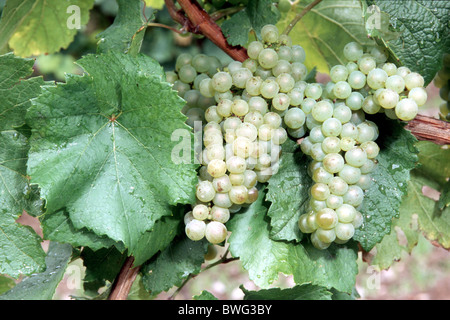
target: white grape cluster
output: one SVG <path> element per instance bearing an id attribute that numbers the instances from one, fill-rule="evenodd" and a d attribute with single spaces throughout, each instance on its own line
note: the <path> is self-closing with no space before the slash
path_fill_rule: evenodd
<path id="1" fill-rule="evenodd" d="M 206 120 L 203 129 L 203 149 L 200 156 L 199 182 L 196 187 L 197 202 L 185 216 L 185 230 L 188 237 L 195 241 L 205 238 L 211 243 L 216 244 L 225 240 L 227 235 L 226 223 L 232 214 L 254 202 L 258 197 L 258 183 L 266 183 L 277 171 L 281 146 L 288 138 L 288 134 L 299 137 L 303 135 L 306 116 L 300 107 L 304 97 L 303 91 L 307 70 L 304 64 L 305 52 L 301 46 L 292 45 L 291 37 L 280 35 L 275 25 L 265 25 L 261 31 L 261 41 L 254 41 L 249 44 L 248 51 L 249 58 L 243 62 L 233 61 L 223 68 L 217 63 L 210 64 L 214 58 L 203 55 L 191 56 L 185 53 L 177 58 L 175 71 L 166 73 L 168 81 L 174 83 L 174 87 L 187 102 L 184 112 L 188 118 L 187 123 L 194 127 L 194 121 Z"/>
<path id="2" fill-rule="evenodd" d="M 348 61 L 346 65 L 335 65 L 330 70 L 330 76 L 331 80 L 327 85 L 326 89 L 331 99 L 345 100 L 348 106 L 354 110 L 360 106 L 363 111 L 368 114 L 385 113 L 388 118 L 406 121 L 414 119 L 418 112 L 420 107 L 424 105 L 427 99 L 427 93 L 424 87 L 424 79 L 418 72 L 412 72 L 409 68 L 404 66 L 398 67 L 393 63 L 387 61 L 388 55 L 385 50 L 377 46 L 364 50 L 362 46 L 355 42 L 351 42 L 344 47 L 343 54 Z"/>
<path id="3" fill-rule="evenodd" d="M 450 53 L 445 53 L 443 57 L 443 67 L 439 71 L 433 81 L 436 87 L 439 88 L 439 96 L 445 101 L 442 101 L 439 107 L 439 111 L 443 119 L 450 121 Z"/>
<path id="4" fill-rule="evenodd" d="M 330 81 L 324 85 L 310 84 L 305 90 L 306 98 L 302 107 L 306 115 L 306 123 L 308 134 L 301 142 L 301 150 L 313 159 L 308 170 L 314 182 L 310 190 L 310 200 L 307 213 L 301 215 L 298 222 L 299 228 L 303 233 L 311 233 L 311 242 L 316 248 L 325 249 L 332 243 L 345 243 L 353 237 L 356 228 L 362 226 L 363 218 L 360 211 L 365 192 L 372 183 L 371 173 L 377 165 L 376 158 L 380 150 L 376 142 L 379 133 L 377 125 L 366 118 L 366 114 L 385 113 L 388 118 L 409 121 L 417 115 L 418 107 L 425 104 L 427 97 L 422 76 L 405 67 L 399 67 L 387 61 L 387 54 L 380 47 L 373 47 L 364 51 L 362 46 L 352 41 L 345 46 L 343 54 L 348 61 L 346 65 L 335 65 L 330 70 Z"/>

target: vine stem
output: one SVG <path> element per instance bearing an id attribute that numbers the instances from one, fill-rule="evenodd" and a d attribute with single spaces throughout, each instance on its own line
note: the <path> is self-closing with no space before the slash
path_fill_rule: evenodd
<path id="1" fill-rule="evenodd" d="M 181 24 L 185 30 L 197 34 L 202 34 L 210 40 L 217 46 L 235 60 L 243 62 L 248 58 L 247 52 L 245 48 L 240 46 L 231 46 L 227 41 L 221 29 L 202 7 L 194 0 L 179 0 L 177 1 L 182 10 L 178 10 L 172 0 L 165 0 L 166 6 L 173 20 Z"/>
<path id="2" fill-rule="evenodd" d="M 140 270 L 140 266 L 133 267 L 134 257 L 130 256 L 125 261 L 119 273 L 114 282 L 110 293 L 107 300 L 126 300 L 133 284 Z"/>
<path id="3" fill-rule="evenodd" d="M 288 25 L 283 32 L 284 35 L 288 35 L 293 28 L 303 17 L 308 12 L 319 3 L 323 0 L 315 0 L 303 9 L 300 13 L 296 14 L 296 15 L 294 18 Z"/>

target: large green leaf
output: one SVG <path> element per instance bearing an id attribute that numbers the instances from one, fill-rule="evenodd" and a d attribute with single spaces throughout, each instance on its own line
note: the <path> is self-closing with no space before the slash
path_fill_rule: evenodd
<path id="1" fill-rule="evenodd" d="M 264 201 L 265 194 L 264 190 L 260 190 L 260 197 L 249 208 L 241 213 L 235 214 L 227 224 L 227 228 L 232 232 L 228 240 L 230 251 L 234 257 L 239 257 L 244 268 L 248 271 L 249 277 L 255 284 L 262 288 L 268 288 L 278 277 L 279 273 L 292 275 L 296 284 L 310 283 L 328 288 L 333 287 L 340 291 L 351 293 L 354 286 L 357 272 L 356 260 L 357 256 L 357 249 L 354 243 L 342 246 L 331 245 L 327 250 L 317 250 L 309 242 L 305 241 L 301 244 L 283 241 L 275 241 L 270 238 L 270 226 L 266 215 L 268 210 Z"/>
<path id="2" fill-rule="evenodd" d="M 151 230 L 160 217 L 172 215 L 172 206 L 181 203 L 191 203 L 195 200 L 196 164 L 176 164 L 171 157 L 173 147 L 178 143 L 171 140 L 172 133 L 176 130 L 187 130 L 191 136 L 190 128 L 184 123 L 186 117 L 179 112 L 185 103 L 163 78 L 162 68 L 152 59 L 142 55 L 137 57 L 112 52 L 102 55 L 88 55 L 79 62 L 87 74 L 80 76 L 69 75 L 65 84 L 46 87 L 44 93 L 36 99 L 28 114 L 28 121 L 33 130 L 28 166 L 28 173 L 33 184 L 39 185 L 49 214 L 66 207 L 75 229 L 87 228 L 99 235 L 105 235 L 118 242 L 123 242 L 131 255 L 141 249 L 140 239 L 145 232 Z"/>
<path id="3" fill-rule="evenodd" d="M 25 116 L 26 109 L 30 104 L 30 100 L 38 95 L 41 90 L 40 85 L 44 84 L 42 78 L 25 79 L 32 74 L 33 60 L 18 58 L 11 54 L 0 55 L 0 92 L 2 99 L 0 99 L 0 248 L 0 272 L 18 278 L 20 274 L 28 275 L 32 273 L 42 271 L 45 266 L 45 253 L 42 249 L 40 237 L 29 227 L 20 226 L 16 221 L 23 211 L 29 209 L 36 215 L 38 210 L 31 210 L 35 206 L 34 189 L 30 188 L 28 179 L 26 175 L 26 166 L 29 147 L 27 137 L 13 128 L 22 126 L 25 122 Z"/>
<path id="4" fill-rule="evenodd" d="M 72 0 L 68 1 L 52 0 L 8 0 L 3 10 L 2 17 L 0 21 L 0 50 L 8 44 L 13 49 L 15 54 L 21 56 L 26 57 L 48 53 L 53 53 L 65 48 L 73 41 L 74 37 L 78 30 L 88 22 L 89 18 L 89 12 L 94 3 L 94 0 Z M 79 26 L 72 24 L 79 21 Z"/>
<path id="5" fill-rule="evenodd" d="M 419 167 L 411 171 L 411 178 L 408 184 L 408 192 L 399 209 L 399 217 L 393 220 L 390 234 L 385 236 L 382 241 L 375 246 L 376 252 L 370 264 L 376 265 L 381 269 L 386 269 L 391 266 L 393 262 L 401 258 L 404 252 L 410 253 L 419 241 L 420 231 L 429 239 L 439 244 L 445 248 L 450 248 L 450 207 L 440 208 L 437 201 L 431 197 L 430 190 L 442 192 L 450 175 L 450 150 L 444 147 L 425 141 L 421 141 L 416 144 L 419 151 Z"/>
<path id="6" fill-rule="evenodd" d="M 330 67 L 339 64 L 345 64 L 346 61 L 343 55 L 343 48 L 349 42 L 354 41 L 364 45 L 375 43 L 367 37 L 364 25 L 364 20 L 361 2 L 358 0 L 323 0 L 304 16 L 294 27 L 289 34 L 295 44 L 301 45 L 306 50 L 306 59 L 305 64 L 310 71 L 315 66 L 319 72 L 328 73 Z M 277 25 L 280 31 L 284 30 L 292 20 L 296 14 L 302 11 L 312 0 L 300 1 L 294 8 L 281 18 Z"/>
<path id="7" fill-rule="evenodd" d="M 380 148 L 380 152 L 377 158 L 378 162 L 376 170 L 371 173 L 373 182 L 370 188 L 366 191 L 361 210 L 364 218 L 364 223 L 355 233 L 354 239 L 359 241 L 364 250 L 369 251 L 377 243 L 381 241 L 385 235 L 390 233 L 392 218 L 398 217 L 400 205 L 407 193 L 408 183 L 410 176 L 410 171 L 416 167 L 418 160 L 417 154 L 418 152 L 415 147 L 416 139 L 409 131 L 405 130 L 401 124 L 396 121 L 388 120 L 384 115 L 374 119 L 380 128 L 380 135 L 376 141 Z"/>
<path id="8" fill-rule="evenodd" d="M 418 72 L 424 77 L 426 86 L 431 81 L 442 66 L 442 58 L 443 54 L 450 51 L 450 26 L 447 19 L 450 15 L 450 1 L 411 0 L 395 1 L 370 0 L 366 3 L 376 5 L 378 8 L 367 15 L 376 17 L 380 14 L 379 10 L 389 14 L 389 21 L 381 20 L 381 23 L 389 23 L 400 35 L 398 38 L 390 39 L 381 32 L 374 34 L 382 39 L 385 44 L 401 62 L 412 70 Z M 380 25 L 381 29 L 386 29 L 386 26 Z"/>
<path id="9" fill-rule="evenodd" d="M 70 260 L 72 253 L 72 248 L 70 245 L 51 242 L 49 248 L 46 259 L 47 268 L 44 272 L 36 274 L 24 279 L 12 289 L 0 296 L 0 300 L 50 300 L 53 298 L 56 289 L 63 277 L 67 266 Z"/>
<path id="10" fill-rule="evenodd" d="M 271 231 L 270 229 L 271 238 L 275 240 L 294 240 L 299 241 L 304 237 L 300 231 L 298 225 L 298 219 L 303 212 L 302 207 L 309 202 L 309 189 L 313 181 L 307 173 L 307 167 L 309 160 L 300 150 L 299 145 L 293 141 L 289 140 L 283 145 L 278 172 L 268 181 L 268 190 L 265 199 L 271 202 L 267 215 L 271 218 Z"/>

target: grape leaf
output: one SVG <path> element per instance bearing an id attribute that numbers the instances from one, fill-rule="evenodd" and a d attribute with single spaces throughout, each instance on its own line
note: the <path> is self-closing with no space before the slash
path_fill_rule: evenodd
<path id="1" fill-rule="evenodd" d="M 254 30 L 259 37 L 260 33 L 262 27 L 267 24 L 276 24 L 280 17 L 280 13 L 271 0 L 254 0 L 249 2 L 245 8 L 232 16 L 227 20 L 224 21 L 221 26 L 222 31 L 227 39 L 228 43 L 234 46 L 238 45 L 242 46 L 246 45 L 249 39 L 249 32 Z"/>
<path id="2" fill-rule="evenodd" d="M 198 241 L 193 241 L 185 237 L 172 241 L 169 246 L 156 257 L 142 267 L 143 279 L 144 287 L 154 295 L 161 293 L 159 292 L 167 291 L 174 286 L 180 286 L 185 279 L 191 274 L 195 275 L 199 273 L 207 251 L 208 243 L 205 239 Z"/>
<path id="3" fill-rule="evenodd" d="M 144 0 L 144 1 L 146 5 L 147 6 L 151 7 L 155 9 L 163 9 L 165 3 L 164 0 Z"/>
<path id="4" fill-rule="evenodd" d="M 0 296 L 0 300 L 50 300 L 52 299 L 56 289 L 63 277 L 67 266 L 70 260 L 72 253 L 72 248 L 70 245 L 51 242 L 50 243 L 47 255 L 45 259 L 46 261 L 47 268 L 44 272 L 32 275 L 29 277 L 24 279 L 13 288 Z"/>
<path id="5" fill-rule="evenodd" d="M 388 48 L 392 51 L 402 64 L 419 73 L 425 78 L 425 85 L 431 82 L 436 74 L 442 67 L 442 57 L 444 53 L 450 51 L 450 26 L 447 19 L 450 15 L 450 2 L 446 1 L 413 0 L 401 1 L 387 1 L 371 0 L 366 3 L 376 5 L 378 9 L 389 14 L 390 18 L 389 23 L 395 30 L 401 34 L 398 39 L 384 39 L 382 33 L 380 36 Z"/>
<path id="6" fill-rule="evenodd" d="M 373 182 L 370 188 L 366 190 L 361 210 L 364 218 L 364 222 L 362 226 L 356 230 L 354 239 L 359 241 L 364 250 L 369 251 L 374 245 L 382 240 L 385 235 L 390 233 L 391 229 L 390 225 L 393 218 L 398 216 L 400 206 L 407 193 L 407 188 L 410 177 L 410 171 L 416 167 L 418 161 L 417 150 L 415 146 L 417 139 L 398 122 L 393 120 L 389 120 L 384 116 L 371 119 L 381 127 L 380 123 L 383 123 L 382 129 L 378 138 L 376 141 L 380 148 L 380 152 L 377 158 L 378 164 L 375 171 L 371 173 Z"/>
<path id="7" fill-rule="evenodd" d="M 10 53 L 0 56 L 0 91 L 2 98 L 0 102 L 0 248 L 0 272 L 18 278 L 20 274 L 28 275 L 32 273 L 42 271 L 45 267 L 45 253 L 40 245 L 41 239 L 30 227 L 23 226 L 15 222 L 25 209 L 32 209 L 32 214 L 37 214 L 35 206 L 34 189 L 30 188 L 26 173 L 27 156 L 29 148 L 28 140 L 26 136 L 13 128 L 22 126 L 25 122 L 24 115 L 31 99 L 37 96 L 41 90 L 40 85 L 45 84 L 41 77 L 37 78 L 24 79 L 31 75 L 34 60 L 19 58 Z"/>
<path id="8" fill-rule="evenodd" d="M 0 49 L 4 47 L 8 44 L 13 49 L 15 54 L 19 56 L 28 57 L 45 53 L 51 54 L 58 51 L 62 48 L 66 49 L 72 41 L 79 28 L 87 23 L 89 19 L 89 12 L 94 4 L 94 0 L 73 0 L 64 2 L 59 0 L 8 0 L 3 10 L 2 17 L 0 21 Z"/>
<path id="9" fill-rule="evenodd" d="M 268 209 L 263 201 L 265 196 L 264 190 L 260 190 L 259 198 L 246 210 L 233 216 L 227 224 L 227 228 L 232 232 L 228 240 L 231 254 L 240 259 L 244 268 L 248 271 L 249 277 L 256 285 L 264 289 L 269 287 L 273 281 L 277 279 L 280 272 L 289 275 L 293 275 L 294 283 L 299 284 L 310 283 L 314 285 L 320 285 L 328 288 L 333 287 L 340 291 L 351 293 L 354 286 L 356 275 L 358 271 L 356 263 L 357 255 L 357 248 L 353 242 L 343 246 L 332 245 L 326 250 L 315 249 L 309 242 L 298 244 L 282 241 L 275 241 L 270 238 L 270 228 L 266 215 Z"/>
<path id="10" fill-rule="evenodd" d="M 302 45 L 306 52 L 306 59 L 305 64 L 309 71 L 315 66 L 319 72 L 328 73 L 330 67 L 339 64 L 347 64 L 343 54 L 343 48 L 349 42 L 353 41 L 365 45 L 374 44 L 374 41 L 367 38 L 362 11 L 361 1 L 357 0 L 323 0 L 302 17 L 289 34 L 294 44 Z M 283 15 L 277 25 L 280 31 L 284 30 L 292 20 L 296 14 L 302 11 L 312 0 L 301 1 L 286 14 Z"/>
<path id="11" fill-rule="evenodd" d="M 198 295 L 193 296 L 193 300 L 210 300 L 208 301 L 214 300 L 218 300 L 213 294 L 205 290 L 204 290 Z"/>
<path id="12" fill-rule="evenodd" d="M 320 286 L 308 284 L 304 284 L 302 285 L 298 285 L 291 288 L 284 289 L 278 288 L 263 289 L 256 291 L 251 291 L 247 290 L 243 287 L 241 287 L 244 293 L 244 300 L 332 300 L 332 293 L 325 288 Z"/>
<path id="13" fill-rule="evenodd" d="M 307 166 L 310 160 L 300 151 L 299 144 L 289 139 L 282 147 L 282 154 L 280 158 L 279 169 L 277 173 L 271 177 L 268 183 L 266 199 L 271 202 L 267 215 L 271 218 L 271 226 L 270 235 L 273 240 L 294 240 L 299 241 L 304 237 L 300 231 L 298 225 L 298 219 L 303 212 L 302 209 L 305 203 L 309 202 L 309 189 L 313 181 L 307 173 Z"/>
<path id="14" fill-rule="evenodd" d="M 152 59 L 143 55 L 134 57 L 120 53 L 110 52 L 103 55 L 87 55 L 78 62 L 86 73 L 82 76 L 68 75 L 66 83 L 46 87 L 43 93 L 34 101 L 27 118 L 32 129 L 31 146 L 28 163 L 28 173 L 31 177 L 31 182 L 40 186 L 42 196 L 46 201 L 46 209 L 50 213 L 66 208 L 75 229 L 87 228 L 99 235 L 105 235 L 117 242 L 123 242 L 130 254 L 139 251 L 141 236 L 152 228 L 161 217 L 172 215 L 172 205 L 179 203 L 191 203 L 195 200 L 196 164 L 176 164 L 172 161 L 171 152 L 176 143 L 170 140 L 174 130 L 187 130 L 188 135 L 192 136 L 191 129 L 184 123 L 186 118 L 180 111 L 184 102 L 163 78 L 162 68 Z"/>
<path id="15" fill-rule="evenodd" d="M 109 50 L 113 50 L 126 53 L 135 54 L 139 52 L 145 32 L 145 28 L 141 28 L 146 25 L 141 13 L 141 0 L 118 0 L 118 12 L 112 25 L 102 32 L 97 35 L 99 41 L 97 49 L 98 53 L 108 52 Z"/>
<path id="16" fill-rule="evenodd" d="M 117 244 L 111 239 L 104 236 L 99 236 L 93 232 L 86 229 L 76 229 L 73 225 L 68 214 L 65 210 L 55 212 L 43 215 L 41 219 L 41 225 L 45 239 L 61 243 L 69 243 L 74 247 L 88 247 L 94 250 L 98 250 L 102 248 L 107 248 L 115 244 Z"/>

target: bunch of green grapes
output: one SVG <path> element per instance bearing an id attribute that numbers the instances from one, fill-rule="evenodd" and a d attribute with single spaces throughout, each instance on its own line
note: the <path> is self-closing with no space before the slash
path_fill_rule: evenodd
<path id="1" fill-rule="evenodd" d="M 245 62 L 233 61 L 222 68 L 204 55 L 191 56 L 183 55 L 177 59 L 175 71 L 167 74 L 174 87 L 187 102 L 184 112 L 188 117 L 188 123 L 193 126 L 195 121 L 204 121 L 202 128 L 203 133 L 202 146 L 200 157 L 199 181 L 196 188 L 197 201 L 185 216 L 185 230 L 188 237 L 195 241 L 205 238 L 212 244 L 220 243 L 226 239 L 227 234 L 226 223 L 232 214 L 256 201 L 258 197 L 258 184 L 267 182 L 278 169 L 278 161 L 282 145 L 288 138 L 288 134 L 297 137 L 303 136 L 306 117 L 300 106 L 304 96 L 305 79 L 307 70 L 303 63 L 305 59 L 305 52 L 302 47 L 293 44 L 288 36 L 280 35 L 275 25 L 265 25 L 261 31 L 262 41 L 252 41 L 247 48 L 249 57 Z M 210 104 L 205 109 L 207 100 Z"/>
<path id="2" fill-rule="evenodd" d="M 405 67 L 399 67 L 387 61 L 388 56 L 382 48 L 374 47 L 365 50 L 358 43 L 350 42 L 344 48 L 343 54 L 348 61 L 347 65 L 335 65 L 330 70 L 331 81 L 323 85 L 309 84 L 314 93 L 304 93 L 311 98 L 306 106 L 301 107 L 306 115 L 306 122 L 308 134 L 301 142 L 301 150 L 313 159 L 308 170 L 314 182 L 310 190 L 311 197 L 307 213 L 301 215 L 298 222 L 300 230 L 304 233 L 311 233 L 311 241 L 316 248 L 325 249 L 332 243 L 345 243 L 353 237 L 356 228 L 362 226 L 363 218 L 360 211 L 365 192 L 372 182 L 371 173 L 377 166 L 376 158 L 380 149 L 376 142 L 379 132 L 376 124 L 366 119 L 366 114 L 385 113 L 388 118 L 406 121 L 412 120 L 418 114 L 418 107 L 424 105 L 427 99 L 423 77 Z"/>
<path id="3" fill-rule="evenodd" d="M 440 89 L 439 92 L 440 97 L 444 100 L 439 107 L 439 111 L 442 118 L 450 122 L 450 53 L 445 53 L 443 59 L 443 66 L 441 70 L 437 74 L 434 80 L 435 86 Z"/>

